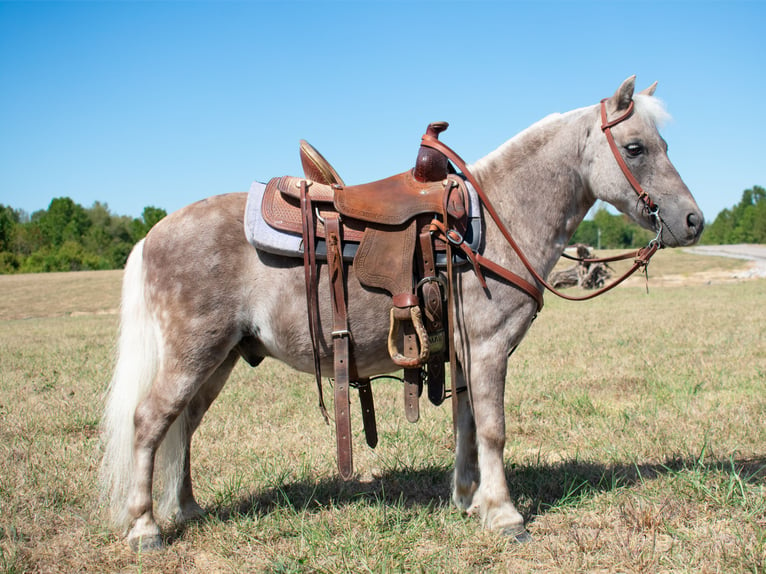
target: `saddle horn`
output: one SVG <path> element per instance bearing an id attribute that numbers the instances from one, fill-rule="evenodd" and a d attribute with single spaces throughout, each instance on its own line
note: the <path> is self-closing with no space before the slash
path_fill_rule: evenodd
<path id="1" fill-rule="evenodd" d="M 449 172 L 448 161 L 447 157 L 441 152 L 433 148 L 421 145 L 419 149 L 413 173 L 414 178 L 421 183 L 428 182 L 440 181 L 446 178 Z M 449 123 L 444 121 L 429 123 L 425 134 L 438 140 L 438 134 L 448 129 Z"/>

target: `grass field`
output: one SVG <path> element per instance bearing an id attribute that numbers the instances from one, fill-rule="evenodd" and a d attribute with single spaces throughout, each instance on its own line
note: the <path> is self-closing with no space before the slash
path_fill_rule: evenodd
<path id="1" fill-rule="evenodd" d="M 255 370 L 240 364 L 195 437 L 192 472 L 207 518 L 181 528 L 165 525 L 167 549 L 155 554 L 133 555 L 118 534 L 109 530 L 97 494 L 100 404 L 110 374 L 117 324 L 120 271 L 0 277 L 0 572 L 751 572 L 766 573 L 766 280 L 723 280 L 744 262 L 675 252 L 661 252 L 652 264 L 649 295 L 640 279 L 588 303 L 569 303 L 548 295 L 545 308 L 511 361 L 506 394 L 507 435 L 506 470 L 513 495 L 535 541 L 521 546 L 481 529 L 476 518 L 463 516 L 449 504 L 452 457 L 450 407 L 434 408 L 423 398 L 421 422 L 411 426 L 404 417 L 399 382 L 380 381 L 375 387 L 380 443 L 374 452 L 364 445 L 358 409 L 353 414 L 356 478 L 348 484 L 335 479 L 334 434 L 317 411 L 313 379 L 269 360 Z"/>

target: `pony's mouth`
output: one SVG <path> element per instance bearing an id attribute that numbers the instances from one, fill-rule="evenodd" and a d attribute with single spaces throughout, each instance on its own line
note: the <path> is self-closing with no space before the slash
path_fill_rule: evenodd
<path id="1" fill-rule="evenodd" d="M 696 222 L 688 222 L 682 234 L 658 214 L 653 220 L 653 230 L 657 232 L 655 240 L 662 247 L 675 247 L 693 245 L 699 240 L 704 227 L 704 223 L 696 223 L 697 217 L 693 214 L 687 217 L 687 220 L 693 216 Z"/>

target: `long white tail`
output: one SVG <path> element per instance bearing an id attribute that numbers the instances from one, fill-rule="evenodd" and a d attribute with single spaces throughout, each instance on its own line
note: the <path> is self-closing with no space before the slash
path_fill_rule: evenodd
<path id="1" fill-rule="evenodd" d="M 137 406 L 146 396 L 157 374 L 160 360 L 161 333 L 147 306 L 144 289 L 143 239 L 133 248 L 126 265 L 123 278 L 120 329 L 115 370 L 108 389 L 102 425 L 105 452 L 103 458 L 100 473 L 102 495 L 108 504 L 113 525 L 119 529 L 126 529 L 130 523 L 128 495 L 134 473 L 133 447 L 134 441 L 134 414 Z M 165 437 L 162 450 L 176 455 L 176 460 L 158 460 L 155 470 L 165 475 L 165 488 L 173 490 L 181 477 L 185 436 L 180 431 L 185 427 L 182 415 Z M 170 468 L 160 468 L 164 464 Z"/>

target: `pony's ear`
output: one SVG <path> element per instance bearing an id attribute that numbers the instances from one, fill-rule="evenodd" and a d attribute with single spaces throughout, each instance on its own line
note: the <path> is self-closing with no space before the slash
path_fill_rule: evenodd
<path id="1" fill-rule="evenodd" d="M 658 84 L 659 83 L 655 81 L 652 85 L 645 89 L 640 92 L 640 94 L 649 96 L 653 96 L 656 90 Z"/>
<path id="2" fill-rule="evenodd" d="M 609 102 L 611 111 L 616 112 L 626 110 L 632 100 L 634 92 L 636 76 L 634 75 L 625 80 L 611 98 Z"/>

